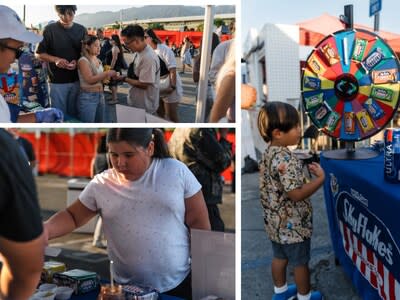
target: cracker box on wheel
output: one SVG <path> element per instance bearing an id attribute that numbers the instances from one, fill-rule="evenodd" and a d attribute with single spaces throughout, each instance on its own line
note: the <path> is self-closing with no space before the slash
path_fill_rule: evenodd
<path id="1" fill-rule="evenodd" d="M 384 179 L 389 182 L 394 183 L 400 183 L 400 128 L 389 128 L 385 130 L 384 137 Z"/>

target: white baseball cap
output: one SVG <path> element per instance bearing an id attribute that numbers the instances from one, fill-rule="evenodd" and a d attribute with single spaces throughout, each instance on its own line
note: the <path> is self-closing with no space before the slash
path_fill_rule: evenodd
<path id="1" fill-rule="evenodd" d="M 27 43 L 37 43 L 41 41 L 43 37 L 27 30 L 26 30 L 25 26 L 21 21 L 19 17 L 15 11 L 8 7 L 0 4 L 0 18 L 1 22 L 0 39 L 4 39 L 8 38 Z"/>

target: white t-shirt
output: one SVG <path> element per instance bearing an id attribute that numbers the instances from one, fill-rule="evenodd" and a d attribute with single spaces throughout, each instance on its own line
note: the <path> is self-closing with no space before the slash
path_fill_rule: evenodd
<path id="1" fill-rule="evenodd" d="M 217 79 L 217 75 L 220 69 L 224 63 L 230 48 L 231 43 L 234 42 L 234 39 L 231 39 L 218 44 L 213 53 L 209 73 L 209 80 L 215 88 L 215 84 Z"/>
<path id="2" fill-rule="evenodd" d="M 189 232 L 184 223 L 185 219 L 185 206 L 184 199 L 189 198 L 201 190 L 201 185 L 187 167 L 178 160 L 170 159 L 153 159 L 152 163 L 141 178 L 135 181 L 127 181 L 113 169 L 109 169 L 98 175 L 89 183 L 79 197 L 80 201 L 90 210 L 99 211 L 103 219 L 104 232 L 108 242 L 108 251 L 110 259 L 114 261 L 116 281 L 123 284 L 129 283 L 137 283 L 149 285 L 163 292 L 173 289 L 180 284 L 190 271 L 190 256 Z"/>
<path id="3" fill-rule="evenodd" d="M 134 62 L 134 74 L 138 77 L 140 82 L 147 83 L 151 83 L 146 89 L 142 89 L 132 86 L 129 91 L 128 99 L 127 103 L 133 107 L 145 109 L 147 113 L 153 114 L 157 111 L 159 104 L 159 92 L 160 70 L 160 64 L 157 55 L 150 46 L 147 45 L 142 51 L 137 53 Z"/>
<path id="4" fill-rule="evenodd" d="M 11 116 L 9 108 L 7 103 L 3 97 L 4 96 L 0 95 L 0 123 L 10 123 L 11 121 Z"/>
<path id="5" fill-rule="evenodd" d="M 157 44 L 157 49 L 154 50 L 161 58 L 165 62 L 168 69 L 175 68 L 177 68 L 176 60 L 175 56 L 173 52 L 169 47 L 164 44 Z M 163 96 L 163 101 L 169 103 L 181 102 L 180 101 L 183 95 L 182 81 L 177 71 L 176 73 L 176 89 L 170 94 L 164 97 Z"/>

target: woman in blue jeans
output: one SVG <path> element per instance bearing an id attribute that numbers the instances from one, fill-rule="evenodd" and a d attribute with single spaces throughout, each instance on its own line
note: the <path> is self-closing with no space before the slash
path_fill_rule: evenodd
<path id="1" fill-rule="evenodd" d="M 80 81 L 80 93 L 78 103 L 78 107 L 79 117 L 82 122 L 103 122 L 105 111 L 105 101 L 103 89 L 103 82 L 104 80 L 108 81 L 111 77 L 116 77 L 117 73 L 113 70 L 104 71 L 101 63 L 97 56 L 100 51 L 100 42 L 96 36 L 92 35 L 87 35 L 82 42 L 82 56 L 78 61 L 78 73 Z"/>

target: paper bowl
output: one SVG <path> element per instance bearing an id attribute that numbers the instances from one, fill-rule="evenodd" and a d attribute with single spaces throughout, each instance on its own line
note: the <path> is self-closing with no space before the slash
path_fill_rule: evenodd
<path id="1" fill-rule="evenodd" d="M 40 291 L 36 293 L 35 293 L 31 299 L 38 300 L 54 300 L 55 298 L 55 293 L 51 291 Z"/>
<path id="2" fill-rule="evenodd" d="M 61 286 L 57 288 L 55 293 L 56 293 L 55 299 L 58 300 L 65 300 L 70 299 L 74 290 L 72 288 L 63 286 Z"/>
<path id="3" fill-rule="evenodd" d="M 57 287 L 57 285 L 56 284 L 44 283 L 39 286 L 39 291 L 52 291 L 54 292 Z"/>

